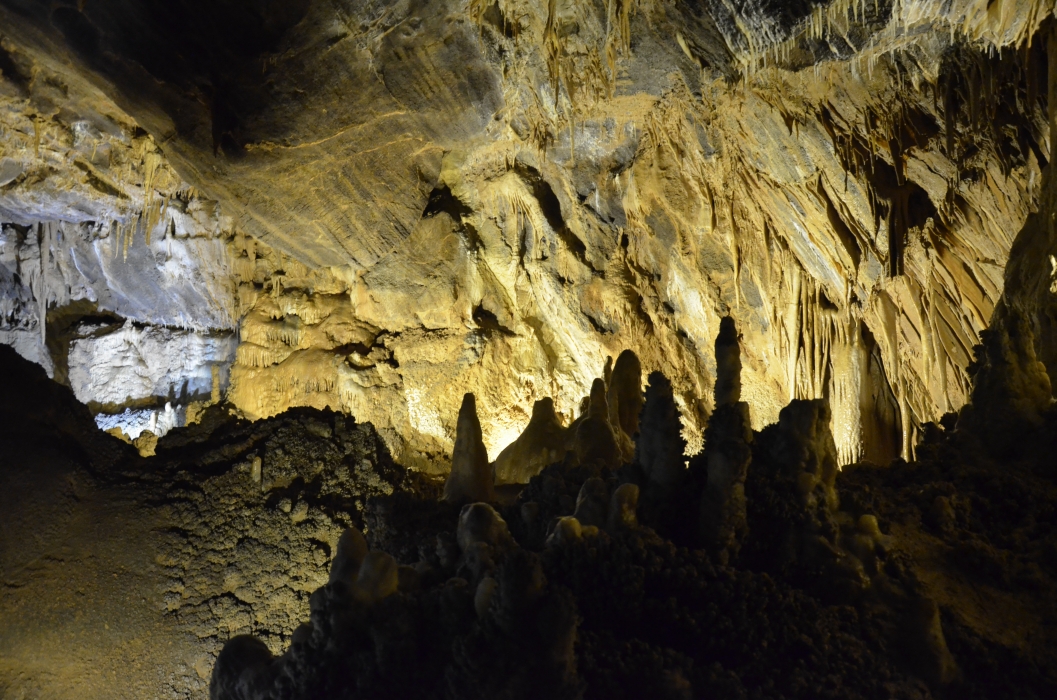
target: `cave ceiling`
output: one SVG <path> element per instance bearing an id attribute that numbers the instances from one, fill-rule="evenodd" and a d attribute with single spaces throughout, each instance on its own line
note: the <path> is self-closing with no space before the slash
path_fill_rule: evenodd
<path id="1" fill-rule="evenodd" d="M 1052 1 L 914 0 L 816 3 L 769 0 L 506 0 L 359 2 L 335 0 L 1 1 L 0 16 L 0 218 L 4 223 L 4 296 L 4 337 L 69 381 L 81 399 L 109 412 L 166 394 L 154 379 L 126 389 L 116 369 L 102 385 L 86 371 L 123 352 L 138 353 L 145 378 L 185 375 L 183 387 L 226 396 L 245 416 L 263 417 L 297 405 L 338 408 L 374 424 L 402 463 L 427 467 L 449 456 L 462 394 L 474 390 L 491 459 L 527 425 L 534 401 L 552 396 L 559 414 L 571 419 L 607 360 L 627 348 L 672 379 L 692 450 L 711 407 L 716 362 L 711 352 L 722 316 L 733 315 L 742 334 L 744 394 L 757 427 L 772 422 L 790 398 L 829 398 L 841 461 L 908 456 L 922 425 L 966 403 L 974 348 L 1002 293 L 1010 247 L 1037 202 L 1042 169 L 1050 158 L 1045 45 L 1032 39 L 1054 10 Z M 48 340 L 78 319 L 82 330 Z"/>

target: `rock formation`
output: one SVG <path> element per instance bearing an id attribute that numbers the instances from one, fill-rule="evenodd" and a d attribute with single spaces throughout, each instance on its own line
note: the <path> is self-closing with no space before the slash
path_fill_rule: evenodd
<path id="1" fill-rule="evenodd" d="M 741 349 L 735 323 L 732 317 L 727 316 L 721 319 L 719 332 L 716 337 L 715 346 L 716 368 L 716 379 L 714 393 L 714 404 L 717 409 L 722 406 L 739 402 L 741 398 Z"/>
<path id="2" fill-rule="evenodd" d="M 713 415 L 706 430 L 704 458 L 707 481 L 701 504 L 701 530 L 703 542 L 722 563 L 737 554 L 748 530 L 746 510 L 745 481 L 752 459 L 752 434 L 748 403 L 738 402 L 720 406 Z"/>
<path id="3" fill-rule="evenodd" d="M 621 463 L 623 452 L 616 432 L 610 422 L 610 412 L 607 396 L 607 388 L 602 378 L 597 378 L 593 381 L 586 414 L 569 427 L 573 437 L 573 453 L 577 462 L 581 464 L 597 463 L 615 467 Z"/>
<path id="4" fill-rule="evenodd" d="M 496 484 L 526 483 L 547 465 L 564 460 L 566 451 L 565 446 L 567 441 L 566 432 L 555 413 L 553 400 L 549 396 L 534 403 L 529 423 L 519 437 L 500 453 L 494 462 L 494 478 Z"/>
<path id="5" fill-rule="evenodd" d="M 1054 0 L 850 1 L 529 0 L 181 2 L 0 0 L 0 345 L 0 362 L 0 513 L 0 694 L 17 697 L 424 698 L 1019 698 L 1057 695 L 1057 497 L 1052 456 L 1057 449 L 1057 191 L 1051 150 L 1057 123 L 1057 23 Z"/>
<path id="6" fill-rule="evenodd" d="M 778 423 L 767 428 L 756 441 L 746 496 L 752 510 L 749 526 L 760 549 L 755 555 L 774 567 L 781 568 L 801 564 L 809 568 L 820 564 L 837 545 L 838 528 L 834 518 L 839 505 L 835 484 L 837 473 L 836 452 L 829 426 L 829 409 L 823 401 L 796 400 L 783 410 Z M 772 529 L 767 533 L 752 525 L 755 520 L 768 523 Z"/>
<path id="7" fill-rule="evenodd" d="M 614 429 L 620 428 L 627 438 L 634 440 L 639 431 L 639 416 L 643 406 L 642 387 L 642 368 L 638 356 L 631 350 L 624 350 L 620 354 L 612 371 L 611 377 L 607 379 L 608 389 L 607 399 L 610 411 L 610 422 Z"/>
<path id="8" fill-rule="evenodd" d="M 466 393 L 459 411 L 454 452 L 452 456 L 452 467 L 444 486 L 444 500 L 457 504 L 478 501 L 488 502 L 494 500 L 494 479 L 482 438 L 481 424 L 477 415 L 476 403 L 474 394 Z"/>
<path id="9" fill-rule="evenodd" d="M 724 317 L 716 340 L 717 376 L 715 395 L 716 408 L 706 430 L 703 458 L 707 480 L 701 504 L 701 533 L 703 542 L 722 564 L 736 556 L 747 533 L 745 482 L 752 457 L 751 443 L 753 439 L 749 404 L 740 401 L 740 346 L 735 325 L 731 317 Z"/>
<path id="10" fill-rule="evenodd" d="M 446 472 L 462 394 L 477 392 L 487 449 L 497 455 L 525 429 L 536 401 L 551 396 L 557 415 L 567 422 L 606 357 L 631 348 L 645 369 L 671 377 L 692 451 L 699 449 L 717 378 L 713 346 L 722 318 L 733 317 L 744 337 L 742 382 L 755 430 L 773 422 L 788 400 L 830 397 L 839 460 L 909 458 L 924 428 L 967 402 L 973 348 L 1007 285 L 1003 272 L 1017 233 L 1038 207 L 1049 146 L 1046 21 L 1053 9 L 1048 0 L 997 0 L 981 10 L 975 2 L 802 3 L 786 9 L 767 3 L 452 1 L 379 7 L 317 1 L 218 11 L 204 6 L 173 14 L 124 0 L 51 6 L 4 0 L 0 68 L 1 339 L 64 377 L 70 346 L 79 342 L 87 366 L 106 367 L 112 333 L 125 323 L 195 335 L 223 349 L 179 368 L 197 387 L 216 368 L 223 394 L 252 419 L 297 406 L 328 407 L 371 421 L 403 464 Z M 1043 245 L 1011 280 L 1036 320 L 1051 285 L 1050 250 Z M 152 391 L 106 409 L 134 430 L 171 397 Z M 173 403 L 197 416 L 203 395 Z M 137 366 L 132 343 L 116 368 Z"/>
<path id="11" fill-rule="evenodd" d="M 1043 517 L 1057 501 L 1052 485 L 1053 411 L 1041 411 L 1041 430 L 1025 422 L 1019 462 L 998 462 L 952 422 L 929 430 L 917 464 L 857 465 L 839 472 L 825 402 L 794 400 L 764 432 L 751 432 L 743 403 L 721 404 L 708 423 L 706 450 L 679 478 L 679 489 L 662 488 L 634 465 L 568 461 L 546 466 L 510 504 L 448 504 L 439 482 L 395 467 L 380 454 L 365 462 L 371 432 L 330 413 L 306 410 L 251 424 L 211 407 L 199 425 L 174 430 L 160 439 L 154 467 L 95 428 L 90 415 L 70 393 L 18 361 L 19 396 L 40 396 L 40 404 L 15 413 L 4 394 L 0 441 L 18 460 L 1 478 L 25 478 L 23 464 L 49 464 L 57 449 L 38 437 L 57 429 L 73 460 L 91 454 L 95 465 L 75 480 L 127 499 L 138 492 L 144 507 L 160 514 L 157 548 L 145 552 L 171 572 L 164 603 L 179 614 L 157 618 L 200 634 L 212 698 L 403 696 L 621 698 L 713 695 L 811 697 L 1043 697 L 1057 687 L 1051 640 L 1056 572 L 1047 554 L 1054 538 Z M 683 450 L 663 378 L 652 376 L 640 420 L 639 443 Z M 33 597 L 43 578 L 5 595 L 22 613 L 0 617 L 5 630 L 25 618 L 35 625 L 51 604 Z M 118 582 L 121 606 L 145 615 L 127 595 L 140 584 L 128 579 Z M 21 504 L 4 505 L 15 526 L 32 533 Z M 151 647 L 157 664 L 176 664 L 162 647 Z M 176 675 L 166 688 L 205 688 Z M 315 593 L 290 596 L 287 587 L 310 585 Z M 17 581 L 28 575 L 0 560 Z"/>
<path id="12" fill-rule="evenodd" d="M 368 546 L 362 535 L 356 528 L 348 528 L 342 534 L 338 541 L 334 558 L 331 564 L 329 582 L 342 581 L 349 583 L 355 581 L 359 573 L 360 568 L 368 553 Z"/>
<path id="13" fill-rule="evenodd" d="M 642 411 L 639 422 L 640 436 L 636 442 L 635 461 L 642 469 L 648 481 L 662 488 L 671 489 L 681 481 L 685 471 L 685 443 L 681 435 L 682 429 L 670 382 L 662 373 L 654 372 L 649 375 Z"/>

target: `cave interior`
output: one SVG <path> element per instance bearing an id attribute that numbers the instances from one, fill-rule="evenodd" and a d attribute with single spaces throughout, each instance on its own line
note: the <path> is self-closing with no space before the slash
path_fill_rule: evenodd
<path id="1" fill-rule="evenodd" d="M 1048 166 L 1057 125 L 1057 0 L 0 0 L 0 698 L 346 699 L 967 699 L 1057 697 L 1057 196 L 1057 173 Z"/>

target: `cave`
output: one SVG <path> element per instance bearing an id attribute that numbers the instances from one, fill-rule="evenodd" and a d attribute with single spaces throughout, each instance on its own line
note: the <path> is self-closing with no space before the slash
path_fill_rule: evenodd
<path id="1" fill-rule="evenodd" d="M 0 0 L 0 698 L 350 699 L 961 699 L 1057 697 L 1057 176 L 1050 166 L 1057 119 L 1057 2 L 1048 0 Z"/>

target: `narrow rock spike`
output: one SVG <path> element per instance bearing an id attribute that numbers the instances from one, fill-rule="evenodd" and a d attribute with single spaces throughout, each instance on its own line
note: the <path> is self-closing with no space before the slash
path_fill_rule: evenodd
<path id="1" fill-rule="evenodd" d="M 444 485 L 444 500 L 458 504 L 477 501 L 486 502 L 495 501 L 493 478 L 482 436 L 482 431 L 476 408 L 476 400 L 473 393 L 466 393 L 460 409 L 457 424 L 451 471 Z"/>

